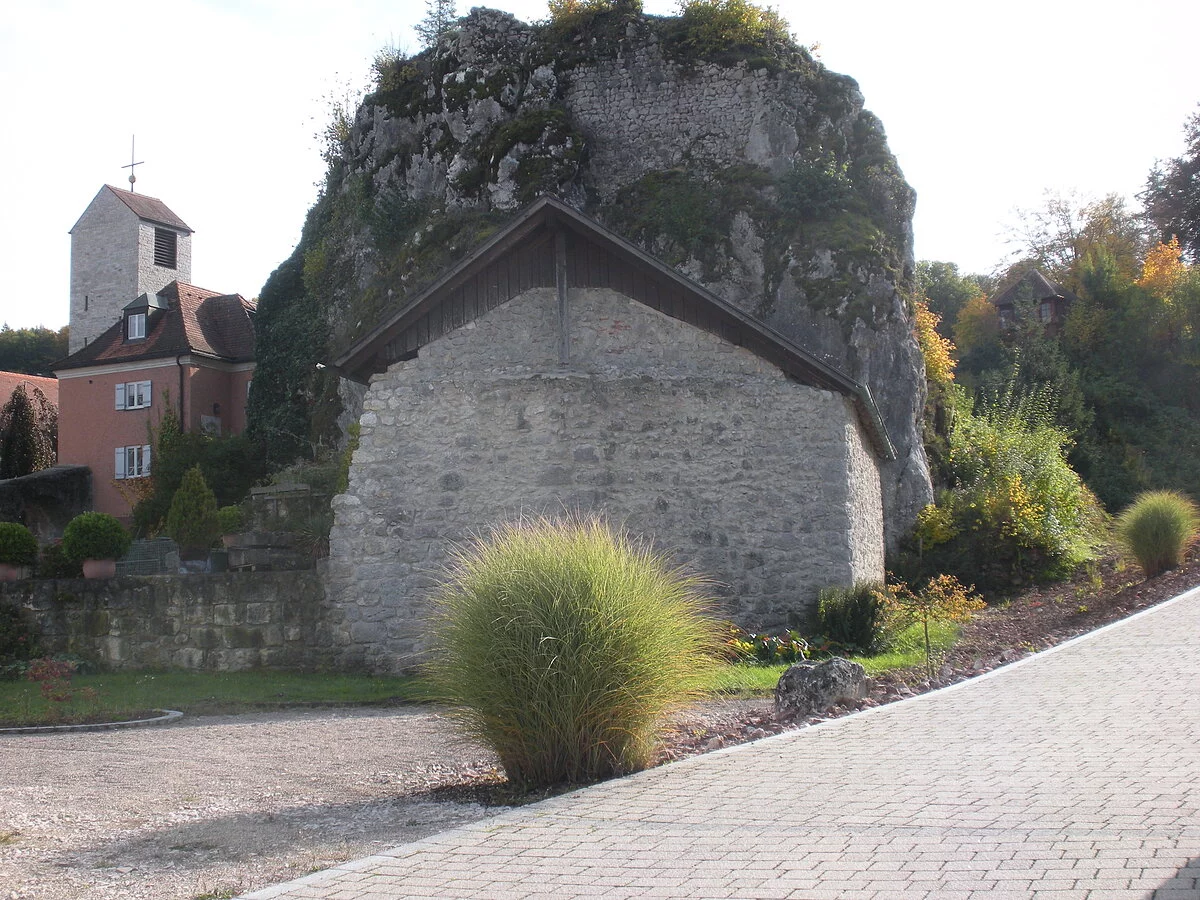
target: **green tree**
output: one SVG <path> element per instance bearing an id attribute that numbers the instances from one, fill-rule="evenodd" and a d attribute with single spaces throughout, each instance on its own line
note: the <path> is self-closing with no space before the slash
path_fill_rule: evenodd
<path id="1" fill-rule="evenodd" d="M 1200 261 L 1200 111 L 1187 118 L 1184 127 L 1186 146 L 1184 153 L 1178 157 L 1157 163 L 1149 175 L 1146 187 L 1138 196 L 1145 209 L 1145 216 L 1152 224 L 1164 242 L 1176 236 L 1191 261 Z"/>
<path id="2" fill-rule="evenodd" d="M 220 535 L 217 500 L 213 492 L 208 486 L 198 464 L 187 470 L 178 489 L 173 496 L 166 523 L 166 531 L 180 546 L 182 552 L 196 554 L 208 550 Z"/>
<path id="3" fill-rule="evenodd" d="M 268 471 L 266 452 L 261 444 L 243 435 L 225 435 L 217 437 L 204 433 L 182 433 L 177 413 L 168 401 L 164 403 L 166 410 L 149 436 L 153 451 L 152 489 L 146 497 L 136 504 L 133 511 L 135 525 L 142 533 L 153 533 L 161 527 L 168 516 L 172 500 L 189 468 L 199 466 L 207 484 L 211 486 L 220 506 L 236 504 L 246 496 L 252 485 L 265 477 Z"/>
<path id="4" fill-rule="evenodd" d="M 956 263 L 922 260 L 916 264 L 916 286 L 918 295 L 926 298 L 930 310 L 941 317 L 941 330 L 947 337 L 955 324 L 959 313 L 970 300 L 983 296 L 982 275 L 961 275 Z"/>
<path id="5" fill-rule="evenodd" d="M 453 22 L 457 19 L 456 6 L 454 0 L 426 0 L 426 17 L 414 27 L 423 47 L 432 47 L 436 45 L 440 37 L 449 30 Z"/>
<path id="6" fill-rule="evenodd" d="M 5 323 L 0 330 L 0 371 L 15 372 L 34 375 L 51 376 L 53 364 L 68 355 L 68 330 L 66 326 L 56 331 L 42 327 L 18 329 L 12 329 Z"/>
<path id="7" fill-rule="evenodd" d="M 56 459 L 57 413 L 39 389 L 34 388 L 32 400 L 23 385 L 18 385 L 0 412 L 0 479 L 19 477 L 54 465 Z"/>

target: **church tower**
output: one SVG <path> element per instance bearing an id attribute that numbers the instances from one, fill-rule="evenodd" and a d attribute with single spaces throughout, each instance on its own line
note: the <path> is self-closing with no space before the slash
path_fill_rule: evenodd
<path id="1" fill-rule="evenodd" d="M 106 185 L 98 193 L 71 230 L 70 340 L 69 352 L 74 353 L 96 338 L 122 317 L 122 308 L 145 293 L 152 295 L 173 281 L 191 282 L 191 229 L 160 200 Z"/>

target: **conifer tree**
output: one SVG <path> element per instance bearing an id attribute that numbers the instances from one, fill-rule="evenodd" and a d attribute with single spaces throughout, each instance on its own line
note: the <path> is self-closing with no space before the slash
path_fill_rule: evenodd
<path id="1" fill-rule="evenodd" d="M 172 499 L 166 523 L 166 531 L 179 545 L 182 551 L 195 555 L 203 554 L 221 535 L 215 495 L 206 482 L 198 464 L 188 469 Z"/>
<path id="2" fill-rule="evenodd" d="M 414 27 L 423 46 L 428 48 L 436 46 L 438 40 L 450 27 L 457 18 L 456 5 L 455 0 L 426 0 L 426 17 Z"/>

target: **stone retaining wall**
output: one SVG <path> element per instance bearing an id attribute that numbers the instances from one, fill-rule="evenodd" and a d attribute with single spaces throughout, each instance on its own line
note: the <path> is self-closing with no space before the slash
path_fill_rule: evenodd
<path id="1" fill-rule="evenodd" d="M 30 580 L 0 584 L 0 600 L 27 609 L 40 627 L 47 652 L 73 654 L 113 670 L 174 667 L 210 671 L 237 671 L 262 667 L 289 668 L 315 668 L 327 665 L 332 657 L 324 622 L 324 588 L 316 571 L 99 579 Z"/>

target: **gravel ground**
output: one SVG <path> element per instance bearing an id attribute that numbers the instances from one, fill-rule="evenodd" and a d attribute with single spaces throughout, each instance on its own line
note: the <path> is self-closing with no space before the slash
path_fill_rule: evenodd
<path id="1" fill-rule="evenodd" d="M 0 899 L 65 900 L 76 898 L 180 898 L 221 897 L 286 880 L 498 812 L 476 804 L 431 799 L 430 791 L 489 773 L 494 761 L 485 750 L 458 739 L 441 713 L 429 707 L 304 711 L 184 719 L 172 726 L 114 731 L 0 736 Z"/>
<path id="2" fill-rule="evenodd" d="M 234 716 L 188 717 L 165 727 L 91 732 L 0 736 L 0 900 L 126 900 L 195 900 L 230 896 L 294 878 L 502 811 L 505 807 L 472 802 L 477 798 L 495 799 L 498 774 L 491 753 L 458 737 L 443 712 L 435 707 L 416 707 L 288 711 Z M 712 733 L 728 733 L 741 740 L 760 735 L 743 723 L 768 713 L 767 701 L 710 702 L 680 718 L 672 731 L 673 757 L 699 751 Z"/>

